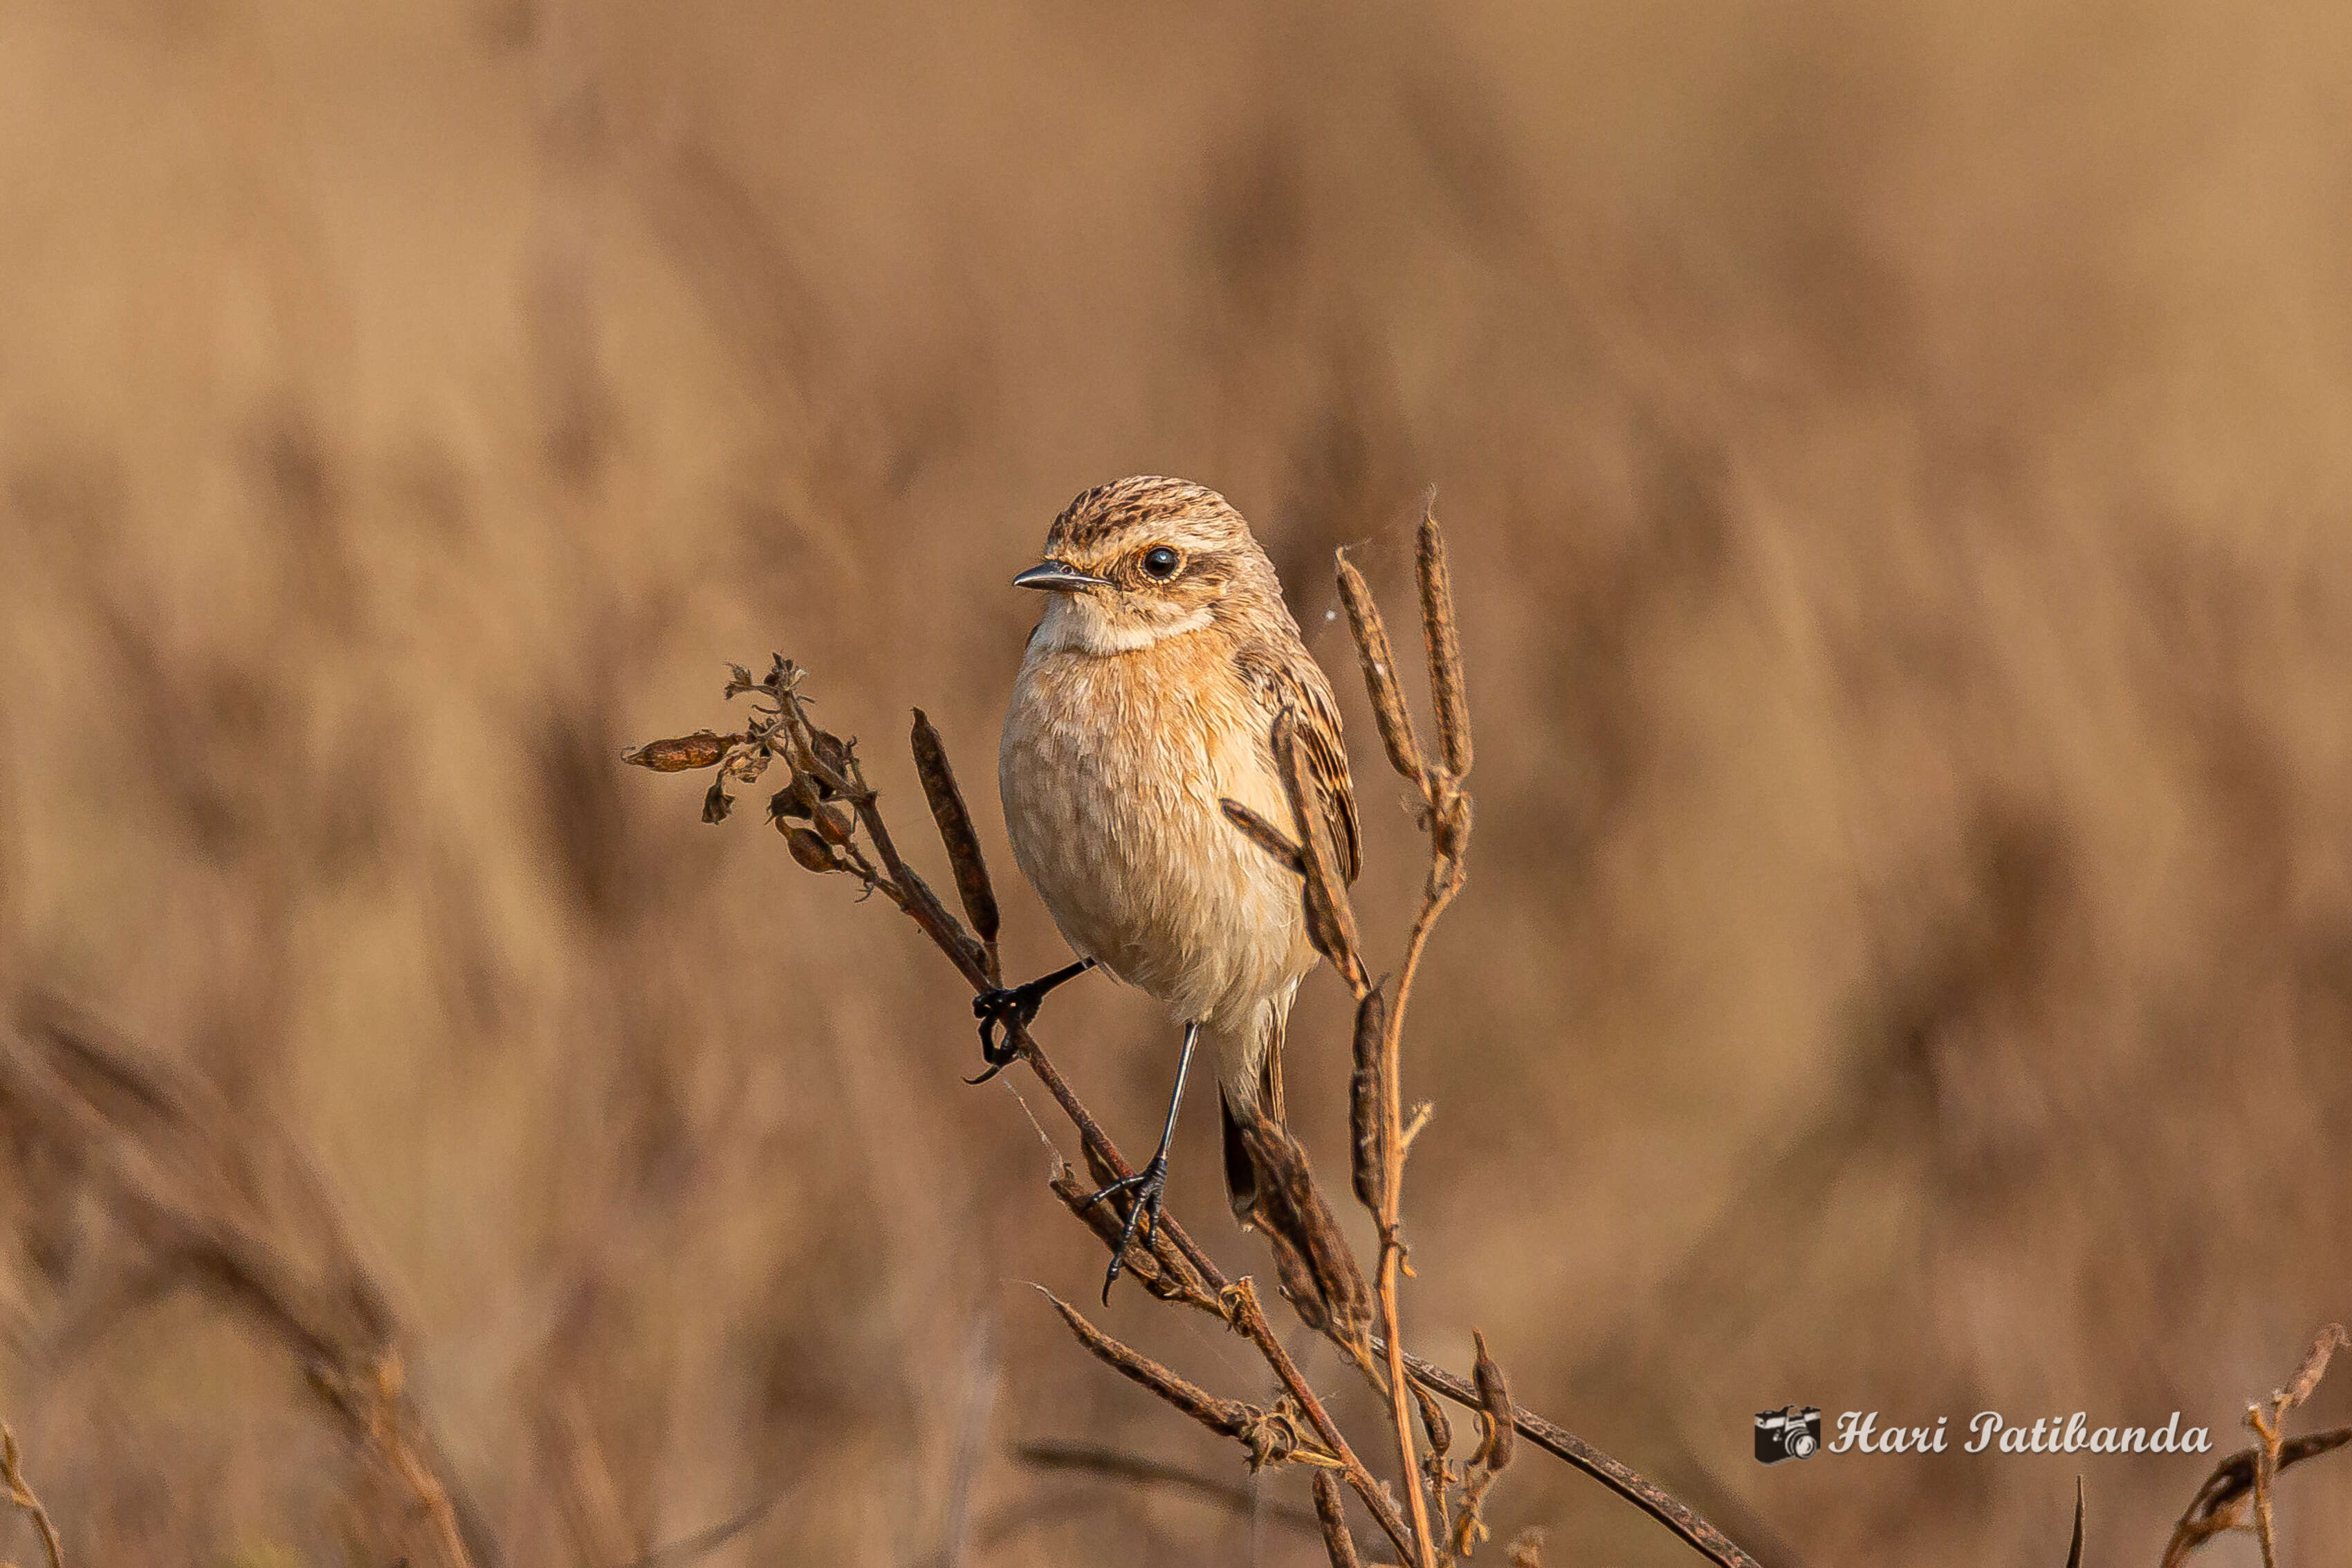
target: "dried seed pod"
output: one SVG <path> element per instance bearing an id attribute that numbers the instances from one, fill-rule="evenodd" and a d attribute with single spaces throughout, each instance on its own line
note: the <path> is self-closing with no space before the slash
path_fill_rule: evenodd
<path id="1" fill-rule="evenodd" d="M 1328 836 L 1318 827 L 1321 807 L 1297 737 L 1296 711 L 1286 707 L 1275 719 L 1270 737 L 1298 834 L 1307 925 L 1310 940 L 1359 994 L 1364 988 L 1363 969 L 1358 958 L 1355 923 L 1342 880 L 1332 864 Z"/>
<path id="2" fill-rule="evenodd" d="M 1328 1331 L 1333 1322 L 1312 1268 L 1284 1231 L 1264 1219 L 1259 1210 L 1259 1228 L 1265 1232 L 1276 1266 L 1277 1291 L 1292 1306 L 1301 1323 L 1318 1333 Z"/>
<path id="3" fill-rule="evenodd" d="M 1433 1460 L 1440 1461 L 1450 1449 L 1452 1439 L 1450 1421 L 1438 1399 L 1420 1384 L 1409 1381 L 1409 1385 L 1415 1398 L 1421 1420 Z"/>
<path id="4" fill-rule="evenodd" d="M 1243 1141 L 1263 1180 L 1255 1216 L 1270 1237 L 1278 1238 L 1297 1252 L 1315 1297 L 1321 1304 L 1328 1321 L 1351 1340 L 1362 1336 L 1371 1317 L 1371 1298 L 1359 1266 L 1331 1211 L 1313 1180 L 1304 1149 L 1279 1122 L 1259 1112 L 1242 1122 Z"/>
<path id="5" fill-rule="evenodd" d="M 686 737 L 656 740 L 622 753 L 622 761 L 659 772 L 674 772 L 714 766 L 721 759 L 731 738 L 706 729 Z"/>
<path id="6" fill-rule="evenodd" d="M 828 844 L 844 845 L 848 844 L 854 826 L 839 810 L 824 803 L 831 794 L 816 780 L 804 772 L 794 771 L 786 787 L 771 799 L 771 818 L 793 818 L 809 823 Z"/>
<path id="7" fill-rule="evenodd" d="M 828 843 L 845 846 L 850 842 L 854 830 L 851 821 L 836 807 L 818 802 L 811 808 L 811 820 L 818 834 Z"/>
<path id="8" fill-rule="evenodd" d="M 1331 1568 L 1361 1568 L 1361 1562 L 1345 1520 L 1341 1485 L 1335 1472 L 1318 1468 L 1315 1474 L 1314 1486 L 1316 1511 Z"/>
<path id="9" fill-rule="evenodd" d="M 778 827 L 784 833 L 792 857 L 806 870 L 817 873 L 830 873 L 841 869 L 831 848 L 815 833 L 804 828 L 788 827 L 779 819 Z"/>
<path id="10" fill-rule="evenodd" d="M 1379 730 L 1392 768 L 1418 786 L 1425 770 L 1417 734 L 1397 678 L 1393 650 L 1375 600 L 1360 572 L 1341 550 L 1338 557 L 1337 576 Z"/>
<path id="11" fill-rule="evenodd" d="M 975 933 L 982 943 L 994 945 L 999 934 L 999 913 L 980 842 L 940 735 L 921 709 L 913 710 L 912 747 L 919 779 L 953 871 L 961 904 Z"/>
<path id="12" fill-rule="evenodd" d="M 1479 1418 L 1484 1438 L 1476 1458 L 1490 1472 L 1499 1472 L 1510 1463 L 1515 1438 L 1514 1410 L 1503 1373 L 1490 1356 L 1482 1333 L 1474 1330 L 1475 1354 L 1474 1375 L 1483 1406 Z"/>
<path id="13" fill-rule="evenodd" d="M 1272 1409 L 1255 1411 L 1255 1419 L 1240 1437 L 1248 1450 L 1247 1464 L 1253 1475 L 1270 1465 L 1277 1464 L 1289 1458 L 1300 1446 L 1300 1432 L 1296 1408 L 1286 1396 Z"/>
<path id="14" fill-rule="evenodd" d="M 845 740 L 829 732 L 811 726 L 810 743 L 815 758 L 822 768 L 821 778 L 828 775 L 837 787 L 845 789 L 851 782 L 854 765 L 854 740 Z"/>
<path id="15" fill-rule="evenodd" d="M 1218 1434 L 1246 1439 L 1258 1431 L 1265 1419 L 1265 1413 L 1242 1402 L 1216 1397 L 1139 1353 L 1101 1333 L 1066 1303 L 1049 1292 L 1044 1292 L 1087 1352 Z"/>
<path id="16" fill-rule="evenodd" d="M 1297 873 L 1304 875 L 1303 859 L 1299 847 L 1277 828 L 1243 803 L 1230 799 L 1221 799 L 1220 805 L 1224 815 L 1255 844 Z"/>
<path id="17" fill-rule="evenodd" d="M 1457 624 L 1444 539 L 1433 512 L 1434 490 L 1430 491 L 1417 540 L 1416 561 L 1433 701 L 1446 768 L 1458 779 L 1470 772 L 1473 756 L 1468 710 Z"/>
<path id="18" fill-rule="evenodd" d="M 1382 991 L 1377 987 L 1367 991 L 1357 1008 L 1353 1043 L 1353 1069 L 1350 1083 L 1350 1123 L 1352 1136 L 1352 1186 L 1359 1201 L 1378 1218 L 1385 1219 L 1388 1120 L 1386 1113 L 1385 1056 L 1384 1049 L 1385 1005 Z"/>
<path id="19" fill-rule="evenodd" d="M 2299 1406 L 2309 1397 L 2322 1378 L 2334 1354 L 2352 1341 L 2343 1324 L 2332 1322 L 2324 1327 L 2315 1337 L 2304 1361 L 2280 1395 L 2282 1413 Z"/>

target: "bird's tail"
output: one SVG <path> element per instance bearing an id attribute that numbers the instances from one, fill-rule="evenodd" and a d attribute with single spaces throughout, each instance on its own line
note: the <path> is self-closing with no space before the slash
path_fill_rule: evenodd
<path id="1" fill-rule="evenodd" d="M 1232 1208 L 1238 1221 L 1248 1226 L 1260 1197 L 1260 1176 L 1242 1136 L 1245 1121 L 1261 1113 L 1281 1123 L 1285 1115 L 1281 1059 L 1288 998 L 1263 1004 L 1245 1032 L 1228 1034 L 1219 1030 L 1219 1076 L 1224 1173 Z"/>

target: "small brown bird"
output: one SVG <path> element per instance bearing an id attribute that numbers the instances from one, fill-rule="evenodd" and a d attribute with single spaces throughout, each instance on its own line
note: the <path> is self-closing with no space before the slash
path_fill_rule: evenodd
<path id="1" fill-rule="evenodd" d="M 1241 1117 L 1283 1113 L 1279 1049 L 1295 991 L 1318 956 L 1307 934 L 1297 875 L 1243 836 L 1219 807 L 1232 798 L 1277 824 L 1292 821 L 1269 738 L 1276 715 L 1292 709 L 1319 799 L 1319 831 L 1349 880 L 1358 866 L 1358 828 L 1338 712 L 1328 683 L 1303 644 L 1272 564 L 1236 510 L 1214 491 L 1178 479 L 1139 476 L 1080 494 L 1051 525 L 1044 561 L 1013 580 L 1051 597 L 1028 643 L 1002 737 L 999 786 L 1014 854 L 1079 960 L 1027 986 L 985 993 L 975 1001 L 985 1047 L 1003 1019 L 1030 1019 L 1046 991 L 1096 965 L 1165 1003 L 1185 1034 L 1160 1148 L 1144 1170 L 1097 1196 L 1135 1192 L 1127 1230 L 1157 1223 L 1178 1107 L 1196 1039 L 1213 1047 L 1224 1113 L 1224 1168 L 1235 1214 L 1245 1219 L 1256 1202 L 1256 1175 L 1238 1135 Z M 1104 1295 L 1119 1273 L 1124 1240 L 1111 1261 Z"/>

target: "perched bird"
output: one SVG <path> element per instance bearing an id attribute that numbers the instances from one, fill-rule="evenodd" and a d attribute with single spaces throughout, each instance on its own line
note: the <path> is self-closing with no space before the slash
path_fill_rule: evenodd
<path id="1" fill-rule="evenodd" d="M 1318 957 L 1307 936 L 1297 874 L 1248 840 L 1222 812 L 1220 800 L 1234 799 L 1276 824 L 1293 821 L 1269 739 L 1276 716 L 1291 709 L 1315 787 L 1318 832 L 1349 881 L 1358 867 L 1358 828 L 1340 726 L 1329 684 L 1305 647 L 1272 564 L 1238 512 L 1213 490 L 1179 479 L 1139 476 L 1080 494 L 1051 525 L 1043 561 L 1013 580 L 1049 597 L 1026 648 L 1003 733 L 998 778 L 1013 852 L 1079 960 L 1029 985 L 985 993 L 975 1000 L 985 1047 L 1003 1019 L 1030 1019 L 1046 991 L 1096 965 L 1163 1002 L 1185 1032 L 1159 1151 L 1140 1172 L 1096 1197 L 1133 1192 L 1126 1234 L 1157 1223 L 1175 1122 L 1196 1040 L 1211 1047 L 1224 1112 L 1224 1167 L 1234 1212 L 1245 1220 L 1257 1200 L 1257 1176 L 1238 1132 L 1253 1113 L 1282 1116 L 1280 1046 L 1295 991 Z M 1114 1252 L 1104 1295 L 1118 1275 L 1126 1239 Z"/>

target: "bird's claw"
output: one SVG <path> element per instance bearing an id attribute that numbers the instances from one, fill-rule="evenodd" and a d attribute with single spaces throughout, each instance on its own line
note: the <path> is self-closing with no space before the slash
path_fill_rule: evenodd
<path id="1" fill-rule="evenodd" d="M 988 1069 L 967 1083 L 983 1083 L 1019 1059 L 1020 1051 L 1015 1040 L 1015 1030 L 1024 1030 L 1036 1017 L 1045 992 L 1034 982 L 1021 987 L 994 988 L 977 994 L 971 1006 L 978 1019 L 982 1053 Z"/>
<path id="2" fill-rule="evenodd" d="M 1127 1249 L 1141 1224 L 1143 1245 L 1148 1249 L 1159 1229 L 1168 1164 L 1164 1152 L 1155 1155 L 1142 1170 L 1109 1184 L 1086 1201 L 1088 1207 L 1119 1194 L 1134 1194 L 1118 1244 L 1114 1247 L 1102 1293 L 1103 1303 L 1108 1306 L 1110 1291 L 1123 1270 Z"/>
<path id="3" fill-rule="evenodd" d="M 973 999 L 973 1012 L 977 1019 L 986 1071 L 967 1082 L 984 1083 L 1023 1054 L 1017 1038 L 1034 1020 L 1044 998 L 1059 986 L 1097 967 L 1097 959 L 1087 956 L 1060 970 L 1016 987 L 992 988 L 980 992 Z"/>

